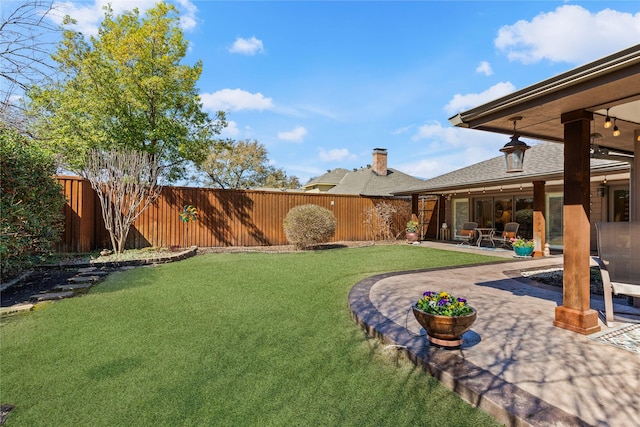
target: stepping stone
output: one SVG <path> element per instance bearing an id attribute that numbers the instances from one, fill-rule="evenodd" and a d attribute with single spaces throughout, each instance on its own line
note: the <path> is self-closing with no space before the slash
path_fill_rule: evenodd
<path id="1" fill-rule="evenodd" d="M 84 277 L 89 276 L 93 276 L 104 277 L 108 275 L 110 273 L 107 271 L 91 271 L 85 272 L 79 271 L 78 276 Z"/>
<path id="2" fill-rule="evenodd" d="M 66 291 L 68 292 L 47 293 L 32 295 L 30 299 L 38 302 L 45 301 L 59 300 L 60 299 L 69 298 L 75 296 L 75 293 L 70 291 Z"/>
<path id="3" fill-rule="evenodd" d="M 82 283 L 80 284 L 73 284 L 59 285 L 54 288 L 55 290 L 66 291 L 78 291 L 85 290 L 91 288 L 93 284 L 91 283 Z"/>
<path id="4" fill-rule="evenodd" d="M 70 283 L 89 283 L 96 282 L 100 280 L 100 277 L 96 276 L 75 276 L 68 279 L 69 284 Z"/>
<path id="5" fill-rule="evenodd" d="M 80 273 L 87 273 L 92 272 L 98 269 L 96 268 L 98 267 L 85 267 L 83 268 L 79 268 L 78 271 Z"/>

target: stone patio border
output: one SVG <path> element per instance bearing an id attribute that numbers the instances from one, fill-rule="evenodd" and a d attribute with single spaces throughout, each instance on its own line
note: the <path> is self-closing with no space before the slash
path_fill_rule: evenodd
<path id="1" fill-rule="evenodd" d="M 481 409 L 493 417 L 499 422 L 509 426 L 589 426 L 584 421 L 495 376 L 488 371 L 468 362 L 464 357 L 464 344 L 460 350 L 445 350 L 431 345 L 423 336 L 417 337 L 408 334 L 404 326 L 398 324 L 385 317 L 376 309 L 369 296 L 371 289 L 379 280 L 394 276 L 439 270 L 444 268 L 378 274 L 365 279 L 356 284 L 349 292 L 348 300 L 352 318 L 371 336 L 379 339 L 385 344 L 395 346 L 410 360 L 428 374 L 439 380 L 444 386 L 458 394 L 470 404 Z M 469 268 L 473 266 L 466 265 L 458 267 L 448 267 L 443 269 Z M 487 384 L 492 385 L 487 393 Z"/>

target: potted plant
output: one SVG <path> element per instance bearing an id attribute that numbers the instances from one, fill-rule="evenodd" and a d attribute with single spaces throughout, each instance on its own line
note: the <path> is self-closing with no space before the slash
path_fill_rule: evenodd
<path id="1" fill-rule="evenodd" d="M 437 292 L 431 291 L 426 291 L 423 295 L 412 307 L 413 313 L 417 321 L 426 330 L 426 337 L 428 341 L 441 347 L 448 348 L 457 348 L 461 346 L 463 342 L 462 335 L 469 329 L 476 319 L 477 313 L 475 309 L 469 305 L 465 299 L 456 297 L 444 291 Z"/>
<path id="2" fill-rule="evenodd" d="M 406 229 L 406 237 L 408 242 L 411 243 L 415 242 L 419 240 L 418 229 L 419 231 L 419 223 L 416 219 L 412 219 L 407 222 Z"/>
<path id="3" fill-rule="evenodd" d="M 528 240 L 521 237 L 511 238 L 511 243 L 513 248 L 516 255 L 522 257 L 527 257 L 531 256 L 534 250 L 535 244 L 533 240 Z"/>

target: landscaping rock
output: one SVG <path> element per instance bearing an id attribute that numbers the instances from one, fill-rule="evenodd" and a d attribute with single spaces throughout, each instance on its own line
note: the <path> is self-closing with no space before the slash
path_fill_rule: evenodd
<path id="1" fill-rule="evenodd" d="M 68 282 L 71 283 L 81 284 L 84 283 L 91 283 L 99 281 L 102 278 L 97 276 L 93 275 L 91 276 L 75 276 L 68 279 Z"/>
<path id="2" fill-rule="evenodd" d="M 74 292 L 69 291 L 65 292 L 59 292 L 47 293 L 32 295 L 29 299 L 36 302 L 49 301 L 57 300 L 66 298 L 70 298 L 76 295 Z"/>
<path id="3" fill-rule="evenodd" d="M 104 271 L 100 270 L 102 271 L 86 271 L 88 272 L 79 271 L 78 276 L 85 277 L 85 276 L 89 276 L 106 277 L 109 273 L 108 271 Z"/>
<path id="4" fill-rule="evenodd" d="M 83 283 L 81 284 L 62 284 L 55 287 L 54 290 L 59 291 L 76 291 L 74 292 L 86 290 L 92 287 L 94 283 Z"/>

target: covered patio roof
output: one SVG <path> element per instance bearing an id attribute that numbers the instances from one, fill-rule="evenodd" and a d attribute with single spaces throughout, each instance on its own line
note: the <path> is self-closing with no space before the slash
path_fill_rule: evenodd
<path id="1" fill-rule="evenodd" d="M 407 195 L 429 193 L 442 194 L 469 189 L 472 190 L 513 185 L 516 189 L 518 184 L 529 184 L 534 181 L 555 181 L 563 179 L 564 148 L 562 144 L 546 142 L 535 145 L 527 153 L 523 172 L 509 174 L 505 172 L 505 163 L 504 156 L 498 156 L 427 180 L 417 185 L 402 190 L 393 194 L 398 195 Z M 627 180 L 629 173 L 629 163 L 620 161 L 594 158 L 590 160 L 592 180 L 596 180 L 599 175 L 625 174 Z"/>
<path id="2" fill-rule="evenodd" d="M 513 131 L 512 117 L 519 116 L 523 119 L 517 122 L 517 132 L 524 136 L 547 141 L 564 142 L 564 127 L 559 118 L 564 113 L 579 110 L 585 110 L 594 113 L 594 130 L 602 135 L 598 142 L 599 146 L 628 153 L 634 152 L 633 143 L 640 133 L 640 44 L 533 85 L 508 95 L 449 118 L 450 123 L 455 126 L 511 135 Z M 616 123 L 622 134 L 618 137 L 614 137 L 611 129 L 603 129 L 608 107 L 610 117 L 617 118 Z"/>
<path id="3" fill-rule="evenodd" d="M 600 330 L 597 312 L 590 308 L 590 265 L 590 160 L 595 131 L 601 135 L 596 144 L 605 151 L 623 153 L 631 156 L 630 193 L 630 221 L 640 221 L 640 81 L 640 44 L 578 68 L 543 81 L 450 118 L 450 123 L 456 126 L 504 134 L 513 134 L 513 119 L 518 116 L 517 133 L 531 138 L 564 143 L 563 212 L 563 244 L 564 248 L 563 305 L 556 308 L 554 326 L 589 335 Z M 534 182 L 534 237 L 537 251 L 544 240 L 544 181 Z M 621 132 L 618 136 L 613 135 L 613 128 L 603 128 L 607 110 Z"/>

